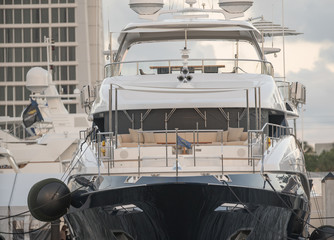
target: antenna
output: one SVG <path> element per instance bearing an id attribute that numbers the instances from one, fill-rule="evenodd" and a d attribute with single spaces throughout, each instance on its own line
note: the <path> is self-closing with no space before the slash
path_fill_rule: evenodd
<path id="1" fill-rule="evenodd" d="M 184 49 L 181 50 L 181 56 L 183 60 L 183 66 L 181 70 L 181 75 L 180 75 L 177 77 L 180 82 L 186 83 L 192 79 L 192 76 L 189 75 L 188 63 L 189 53 L 189 49 L 187 47 L 187 29 L 185 29 L 185 45 Z"/>
<path id="2" fill-rule="evenodd" d="M 282 0 L 282 24 L 283 32 L 282 36 L 283 40 L 283 74 L 284 82 L 286 81 L 286 77 L 285 62 L 285 32 L 284 17 L 284 0 Z"/>

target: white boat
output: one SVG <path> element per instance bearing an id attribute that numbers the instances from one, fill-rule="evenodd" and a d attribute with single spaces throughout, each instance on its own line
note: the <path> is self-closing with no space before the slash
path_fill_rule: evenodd
<path id="1" fill-rule="evenodd" d="M 51 177 L 65 181 L 68 176 L 69 165 L 73 157 L 80 142 L 80 132 L 84 132 L 92 125 L 88 118 L 88 114 L 82 113 L 70 114 L 66 109 L 62 100 L 63 96 L 59 94 L 51 80 L 51 76 L 48 76 L 47 70 L 37 67 L 29 70 L 27 76 L 27 88 L 32 92 L 31 96 L 34 106 L 28 106 L 22 118 L 1 118 L 2 123 L 7 123 L 15 121 L 16 125 L 24 123 L 28 126 L 26 130 L 30 132 L 31 136 L 24 139 L 20 139 L 12 135 L 9 131 L 0 129 L 0 179 L 1 185 L 0 190 L 1 194 L 0 201 L 0 239 L 45 239 L 49 239 L 51 232 L 48 224 L 38 221 L 29 214 L 27 200 L 29 189 L 38 182 L 48 177 Z M 80 97 L 80 94 L 76 94 L 72 97 Z M 41 115 L 35 118 L 37 112 Z"/>
<path id="2" fill-rule="evenodd" d="M 31 109 L 33 113 L 30 118 L 30 125 L 26 130 L 30 132 L 32 136 L 24 139 L 20 139 L 14 136 L 5 130 L 0 130 L 0 173 L 11 173 L 15 172 L 28 173 L 59 173 L 64 172 L 72 159 L 76 149 L 80 141 L 80 131 L 84 131 L 92 125 L 88 120 L 88 114 L 82 113 L 70 114 L 65 107 L 62 99 L 62 95 L 59 94 L 55 86 L 49 78 L 47 70 L 37 67 L 29 70 L 27 74 L 27 88 L 32 92 L 31 101 L 37 105 Z M 35 119 L 35 113 L 37 110 L 40 114 L 40 119 Z M 21 124 L 24 119 L 14 119 Z M 3 118 L 3 122 L 11 121 L 11 119 Z M 75 96 L 73 97 L 80 97 L 80 93 Z"/>
<path id="3" fill-rule="evenodd" d="M 81 148 L 82 154 L 73 161 L 80 164 L 83 172 L 72 175 L 67 186 L 59 182 L 48 179 L 33 187 L 29 199 L 31 212 L 38 220 L 51 221 L 63 216 L 74 239 L 285 239 L 306 239 L 308 235 L 308 225 L 310 210 L 310 190 L 302 151 L 294 134 L 295 129 L 288 126 L 288 120 L 298 119 L 297 105 L 305 103 L 305 89 L 301 84 L 275 80 L 273 65 L 265 59 L 262 43 L 266 29 L 259 30 L 250 21 L 231 20 L 252 5 L 252 1 L 218 1 L 223 9 L 197 9 L 193 7 L 195 1 L 188 0 L 190 7 L 182 10 L 159 11 L 164 1 L 160 0 L 143 1 L 132 0 L 129 5 L 143 17 L 154 21 L 130 24 L 123 29 L 118 39 L 119 47 L 115 55 L 111 54 L 112 62 L 105 67 L 106 77 L 101 85 L 99 95 L 93 105 L 91 113 L 99 129 L 94 140 L 86 139 Z M 157 20 L 159 13 L 174 13 L 174 19 Z M 224 13 L 225 19 L 205 18 L 212 13 Z M 52 211 L 45 207 L 51 199 L 49 194 L 55 191 L 51 203 Z M 85 165 L 86 159 L 98 162 L 98 166 Z M 278 53 L 277 49 L 266 49 L 266 53 Z M 85 155 L 86 150 L 95 154 Z M 291 30 L 287 35 L 295 35 Z M 44 197 L 44 201 L 36 200 Z"/>

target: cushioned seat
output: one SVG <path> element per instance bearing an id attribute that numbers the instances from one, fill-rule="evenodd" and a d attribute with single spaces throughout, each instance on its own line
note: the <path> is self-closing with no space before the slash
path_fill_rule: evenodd
<path id="1" fill-rule="evenodd" d="M 178 135 L 182 138 L 191 143 L 206 143 L 210 144 L 219 145 L 223 142 L 224 145 L 248 145 L 248 132 L 243 132 L 243 128 L 229 128 L 229 131 L 207 132 L 190 132 L 179 132 Z M 118 147 L 137 147 L 138 137 L 139 133 L 139 139 L 141 146 L 149 145 L 162 144 L 166 143 L 166 133 L 156 133 L 150 132 L 138 133 L 138 130 L 129 129 L 130 134 L 122 134 L 118 135 Z M 175 144 L 176 140 L 176 133 L 167 133 L 167 144 Z"/>

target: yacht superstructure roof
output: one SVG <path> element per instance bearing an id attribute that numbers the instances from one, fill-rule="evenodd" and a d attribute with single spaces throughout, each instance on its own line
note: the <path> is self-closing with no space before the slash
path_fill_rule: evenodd
<path id="1" fill-rule="evenodd" d="M 187 39 L 204 39 L 208 40 L 223 39 L 236 39 L 245 40 L 253 42 L 261 42 L 262 38 L 260 33 L 253 25 L 248 22 L 244 21 L 218 20 L 207 20 L 199 19 L 189 20 L 179 19 L 177 20 L 172 20 L 155 22 L 139 23 L 132 23 L 126 26 L 122 31 L 118 39 L 120 46 L 117 59 L 119 61 L 124 52 L 134 44 L 138 43 L 149 42 L 175 40 L 185 39 L 185 30 L 187 30 Z"/>
<path id="2" fill-rule="evenodd" d="M 206 107 L 210 108 L 223 107 L 246 107 L 246 90 L 249 89 L 250 107 L 254 107 L 254 89 L 261 86 L 261 99 L 263 108 L 285 111 L 283 102 L 273 80 L 270 76 L 258 74 L 247 74 L 247 79 L 244 74 L 210 74 L 210 78 L 205 74 L 193 74 L 193 81 L 186 83 L 180 83 L 174 74 L 160 75 L 158 79 L 156 75 L 121 76 L 105 79 L 100 89 L 100 99 L 93 105 L 92 114 L 108 111 L 109 107 L 109 94 L 110 84 L 113 84 L 113 88 L 118 88 L 118 110 L 140 109 L 179 108 L 191 108 Z"/>

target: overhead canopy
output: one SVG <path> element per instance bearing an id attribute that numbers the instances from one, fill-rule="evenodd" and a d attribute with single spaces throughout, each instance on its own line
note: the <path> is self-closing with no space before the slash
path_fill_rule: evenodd
<path id="1" fill-rule="evenodd" d="M 231 39 L 237 39 L 251 41 L 251 42 L 262 41 L 261 35 L 250 23 L 243 21 L 210 20 L 196 20 L 188 21 L 182 20 L 184 21 L 172 21 L 154 22 L 130 24 L 125 28 L 122 31 L 118 39 L 120 46 L 118 54 L 118 61 L 123 56 L 124 52 L 134 44 L 145 42 L 168 41 L 185 39 L 185 32 L 187 29 L 187 39 L 204 39 L 208 40 Z"/>
<path id="2" fill-rule="evenodd" d="M 254 88 L 261 87 L 261 100 L 263 108 L 280 110 L 284 109 L 284 105 L 275 86 L 273 79 L 270 76 L 257 74 L 248 74 L 246 80 L 243 74 L 213 74 L 209 76 L 206 74 L 193 74 L 193 80 L 189 83 L 179 83 L 174 74 L 167 74 L 159 77 L 159 81 L 156 75 L 122 76 L 105 79 L 100 89 L 100 94 L 92 108 L 92 114 L 109 111 L 109 94 L 110 84 L 114 85 L 112 96 L 115 97 L 115 89 L 121 89 L 117 97 L 118 101 L 117 105 L 119 110 L 153 109 L 176 108 L 200 108 L 204 107 L 208 108 L 225 107 L 230 108 L 237 107 L 242 108 L 246 106 L 246 90 L 249 89 L 249 99 L 254 99 Z M 254 102 L 250 102 L 250 107 L 254 107 Z M 115 110 L 115 98 L 112 102 Z"/>
<path id="3" fill-rule="evenodd" d="M 253 32 L 257 40 L 261 41 L 261 36 L 257 30 L 250 24 L 242 21 L 221 21 L 192 21 L 170 22 L 168 21 L 164 22 L 160 22 L 133 24 L 129 24 L 121 33 L 118 40 L 120 44 L 124 41 L 131 43 L 136 42 L 166 40 L 181 39 L 185 39 L 185 30 L 187 30 L 188 38 L 191 39 L 200 39 L 204 37 L 207 39 L 219 39 L 225 36 L 228 38 L 234 38 L 239 39 L 240 37 L 251 40 L 252 39 L 251 32 Z"/>

